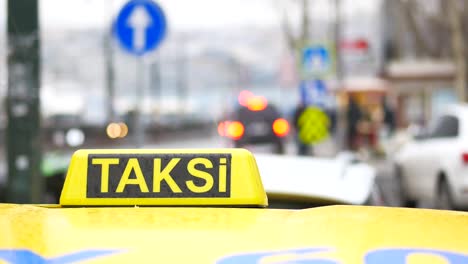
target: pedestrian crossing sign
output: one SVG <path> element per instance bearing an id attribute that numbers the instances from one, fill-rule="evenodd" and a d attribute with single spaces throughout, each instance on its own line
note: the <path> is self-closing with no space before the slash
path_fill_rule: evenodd
<path id="1" fill-rule="evenodd" d="M 313 44 L 311 45 L 305 45 L 300 51 L 300 68 L 301 74 L 303 79 L 318 78 L 324 78 L 328 76 L 333 73 L 334 69 L 334 54 L 332 50 L 329 46 L 322 44 Z"/>
<path id="2" fill-rule="evenodd" d="M 307 145 L 312 144 L 316 144 L 324 140 L 329 137 L 329 133 L 330 121 L 327 115 L 324 111 L 317 107 L 309 106 L 300 114 L 298 121 L 298 138 L 302 143 Z"/>

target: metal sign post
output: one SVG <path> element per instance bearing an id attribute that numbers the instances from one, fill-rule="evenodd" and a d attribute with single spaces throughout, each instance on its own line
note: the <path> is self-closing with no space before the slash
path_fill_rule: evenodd
<path id="1" fill-rule="evenodd" d="M 124 49 L 131 55 L 136 56 L 137 62 L 138 87 L 136 87 L 136 101 L 134 121 L 135 146 L 140 147 L 144 146 L 145 123 L 142 119 L 142 104 L 147 85 L 148 68 L 144 60 L 144 55 L 156 49 L 161 42 L 165 37 L 167 25 L 164 13 L 159 5 L 150 0 L 133 0 L 124 5 L 118 15 L 114 25 L 114 32 L 118 41 Z"/>
<path id="2" fill-rule="evenodd" d="M 135 145 L 138 147 L 143 147 L 145 140 L 145 127 L 146 129 L 145 121 L 143 117 L 143 103 L 145 96 L 146 91 L 147 93 L 148 81 L 147 77 L 148 75 L 148 67 L 143 57 L 142 59 L 138 60 L 137 65 L 137 76 L 136 99 L 135 106 L 134 139 Z"/>

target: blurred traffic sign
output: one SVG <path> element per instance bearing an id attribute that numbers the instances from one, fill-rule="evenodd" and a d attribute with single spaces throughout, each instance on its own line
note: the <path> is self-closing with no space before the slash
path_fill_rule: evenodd
<path id="1" fill-rule="evenodd" d="M 360 39 L 350 40 L 344 40 L 340 43 L 340 47 L 342 51 L 356 51 L 367 52 L 369 49 L 370 44 L 369 43 L 366 39 L 358 38 Z"/>
<path id="2" fill-rule="evenodd" d="M 314 78 L 321 78 L 332 73 L 334 66 L 332 55 L 330 50 L 326 45 L 318 44 L 305 46 L 301 51 L 301 63 L 300 67 L 302 74 L 303 79 Z"/>
<path id="3" fill-rule="evenodd" d="M 155 49 L 165 36 L 167 24 L 163 10 L 154 2 L 150 0 L 134 0 L 127 3 L 120 11 L 114 25 L 114 33 L 119 42 L 125 50 L 134 55 L 140 56 Z"/>
<path id="4" fill-rule="evenodd" d="M 300 92 L 301 100 L 304 105 L 313 105 L 322 107 L 326 106 L 328 98 L 328 94 L 325 82 L 322 80 L 305 80 L 300 82 Z"/>
<path id="5" fill-rule="evenodd" d="M 301 142 L 306 145 L 319 143 L 329 137 L 329 133 L 330 121 L 326 113 L 317 107 L 313 107 L 309 106 L 300 114 L 298 121 L 298 126 L 299 130 L 298 137 Z"/>

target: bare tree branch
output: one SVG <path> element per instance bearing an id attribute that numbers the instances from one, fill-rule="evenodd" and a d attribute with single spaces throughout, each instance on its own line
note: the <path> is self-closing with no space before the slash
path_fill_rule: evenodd
<path id="1" fill-rule="evenodd" d="M 466 1 L 462 0 L 463 6 L 462 4 L 462 9 L 461 13 L 462 19 L 464 38 L 465 44 L 468 40 L 468 4 Z"/>
<path id="2" fill-rule="evenodd" d="M 439 0 L 439 9 L 437 13 L 433 14 L 427 14 L 427 20 L 428 24 L 427 33 L 430 34 L 430 48 L 430 55 L 436 58 L 449 58 L 451 55 L 451 42 L 450 23 L 448 17 L 448 9 L 446 0 Z"/>
<path id="3" fill-rule="evenodd" d="M 281 4 L 280 1 L 281 0 L 277 0 L 274 2 L 279 14 L 281 23 L 281 28 L 286 39 L 286 41 L 287 45 L 290 50 L 295 50 L 297 44 L 292 30 L 288 13 L 287 7 Z"/>
<path id="4" fill-rule="evenodd" d="M 395 39 L 390 40 L 394 43 L 395 50 L 395 54 L 396 58 L 400 58 L 403 57 L 404 53 L 405 39 L 404 22 L 405 18 L 402 14 L 401 6 L 398 1 L 388 1 L 388 5 L 389 11 L 392 17 L 394 18 L 395 22 L 395 30 L 393 31 L 395 35 L 394 34 Z"/>
<path id="5" fill-rule="evenodd" d="M 409 30 L 413 35 L 416 45 L 418 48 L 414 50 L 418 56 L 426 56 L 431 54 L 431 49 L 428 44 L 423 37 L 422 33 L 417 23 L 415 14 L 417 6 L 417 3 L 413 0 L 398 0 L 399 3 L 403 12 L 404 18 L 405 16 L 405 21 L 409 28 Z"/>
<path id="6" fill-rule="evenodd" d="M 296 46 L 296 42 L 293 35 L 291 27 L 289 22 L 289 18 L 286 10 L 284 10 L 283 13 L 282 27 L 283 29 L 284 34 L 285 34 L 288 45 L 291 50 L 294 50 Z"/>
<path id="7" fill-rule="evenodd" d="M 448 8 L 448 15 L 450 23 L 452 36 L 453 55 L 456 66 L 456 77 L 455 84 L 458 96 L 461 101 L 466 102 L 467 98 L 466 97 L 466 69 L 467 71 L 466 62 L 466 56 L 464 45 L 462 23 L 461 17 L 461 13 L 458 6 L 458 0 L 447 0 Z"/>

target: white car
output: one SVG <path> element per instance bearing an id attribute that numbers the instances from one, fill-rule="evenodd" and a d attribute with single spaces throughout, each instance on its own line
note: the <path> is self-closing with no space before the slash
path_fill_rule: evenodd
<path id="1" fill-rule="evenodd" d="M 372 205 L 384 205 L 384 200 L 381 192 L 375 180 L 376 176 L 376 170 L 369 165 L 356 159 L 353 154 L 348 153 L 344 153 L 334 158 L 323 158 L 267 154 L 256 154 L 255 157 L 265 190 L 267 194 L 271 206 L 283 206 L 282 202 L 292 205 L 307 207 L 313 205 L 335 204 Z"/>
<path id="2" fill-rule="evenodd" d="M 468 208 L 468 105 L 454 105 L 445 109 L 438 117 L 425 134 L 418 137 L 404 146 L 394 157 L 395 174 L 399 189 L 403 206 L 415 206 L 422 202 L 425 203 L 429 202 L 430 206 L 440 209 Z"/>

